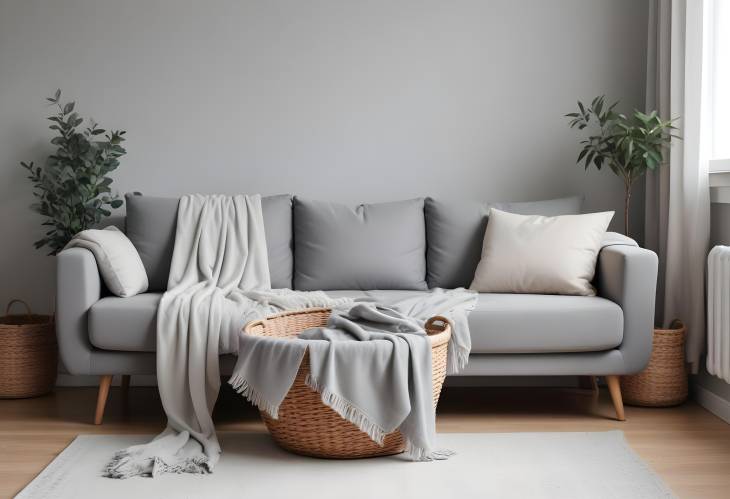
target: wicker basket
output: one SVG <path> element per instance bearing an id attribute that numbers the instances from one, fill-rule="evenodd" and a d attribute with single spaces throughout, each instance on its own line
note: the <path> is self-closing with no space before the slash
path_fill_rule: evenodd
<path id="1" fill-rule="evenodd" d="M 262 418 L 275 441 L 283 448 L 295 453 L 314 457 L 346 459 L 390 455 L 403 452 L 405 444 L 404 439 L 398 431 L 388 434 L 382 447 L 371 440 L 367 434 L 322 403 L 320 395 L 304 384 L 309 370 L 308 352 L 304 358 L 291 388 L 279 408 L 278 419 L 274 420 L 261 411 Z M 250 322 L 243 330 L 247 334 L 288 338 L 294 338 L 304 329 L 326 325 L 330 313 L 330 309 L 309 309 L 275 315 L 263 320 Z M 446 373 L 447 349 L 451 331 L 445 319 L 441 317 L 434 317 L 427 322 L 426 327 L 432 347 L 433 377 L 433 399 L 436 406 Z"/>
<path id="2" fill-rule="evenodd" d="M 57 373 L 57 346 L 53 318 L 49 316 L 32 314 L 29 306 L 21 300 L 12 300 L 7 307 L 5 316 L 0 317 L 0 398 L 22 398 L 38 396 L 49 392 L 54 386 Z M 28 313 L 19 315 L 9 315 L 12 305 L 17 303 L 24 305 Z"/>
<path id="3" fill-rule="evenodd" d="M 682 404 L 688 397 L 688 383 L 684 351 L 686 330 L 684 324 L 678 320 L 674 320 L 668 329 L 655 329 L 653 336 L 653 351 L 648 365 L 641 373 L 621 377 L 621 390 L 624 402 L 630 405 L 653 407 L 664 407 Z"/>

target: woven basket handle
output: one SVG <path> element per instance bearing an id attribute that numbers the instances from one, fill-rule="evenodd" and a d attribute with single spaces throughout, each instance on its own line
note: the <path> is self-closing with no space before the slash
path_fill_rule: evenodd
<path id="1" fill-rule="evenodd" d="M 244 326 L 244 330 L 246 330 L 253 329 L 257 327 L 265 327 L 266 325 L 266 318 L 258 320 L 249 322 Z"/>
<path id="2" fill-rule="evenodd" d="M 445 330 L 449 323 L 445 317 L 441 316 L 433 316 L 426 321 L 424 328 L 428 335 L 433 335 L 441 333 Z"/>
<path id="3" fill-rule="evenodd" d="M 17 303 L 22 304 L 26 309 L 26 315 L 30 317 L 32 313 L 30 306 L 25 301 L 18 299 L 13 299 L 7 304 L 5 315 L 10 315 L 11 306 Z"/>

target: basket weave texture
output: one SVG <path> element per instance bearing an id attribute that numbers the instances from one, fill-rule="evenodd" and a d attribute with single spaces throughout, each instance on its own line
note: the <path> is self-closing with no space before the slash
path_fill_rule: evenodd
<path id="1" fill-rule="evenodd" d="M 688 397 L 688 382 L 685 361 L 685 342 L 686 330 L 684 325 L 681 321 L 675 320 L 668 329 L 655 329 L 653 336 L 653 348 L 650 360 L 646 368 L 641 373 L 621 377 L 621 390 L 624 402 L 630 405 L 653 407 L 664 407 L 682 404 Z"/>
<path id="2" fill-rule="evenodd" d="M 404 452 L 405 440 L 398 430 L 385 436 L 383 447 L 371 440 L 369 436 L 323 403 L 319 394 L 305 384 L 309 369 L 309 357 L 306 353 L 293 384 L 279 408 L 278 419 L 273 419 L 261 410 L 261 416 L 274 440 L 283 448 L 295 453 L 315 457 L 345 459 L 390 455 Z M 245 334 L 286 338 L 293 338 L 307 328 L 326 326 L 330 313 L 329 309 L 317 308 L 280 314 L 247 324 L 244 328 Z M 434 408 L 437 403 L 446 373 L 448 344 L 451 333 L 450 328 L 442 317 L 434 317 L 428 321 L 426 327 L 432 347 L 433 381 L 433 394 Z"/>
<path id="3" fill-rule="evenodd" d="M 54 324 L 52 316 L 33 314 L 27 304 L 19 300 L 13 300 L 7 305 L 6 314 L 0 318 L 0 398 L 24 398 L 42 395 L 49 392 L 54 386 L 57 374 L 57 347 Z M 25 305 L 27 314 L 9 314 L 12 305 L 17 303 Z"/>

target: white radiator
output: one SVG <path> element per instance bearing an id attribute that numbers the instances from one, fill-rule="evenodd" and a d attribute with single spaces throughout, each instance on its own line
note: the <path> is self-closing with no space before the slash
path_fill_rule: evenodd
<path id="1" fill-rule="evenodd" d="M 708 323 L 708 332 L 707 336 L 708 350 L 706 363 L 708 372 L 730 383 L 730 246 L 715 246 L 710 252 L 708 258 Z"/>

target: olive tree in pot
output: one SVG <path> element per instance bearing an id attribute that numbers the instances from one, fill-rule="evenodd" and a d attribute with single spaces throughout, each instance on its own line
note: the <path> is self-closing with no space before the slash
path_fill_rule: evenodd
<path id="1" fill-rule="evenodd" d="M 677 118 L 662 121 L 656 111 L 646 114 L 636 110 L 629 116 L 614 112 L 618 102 L 606 106 L 604 95 L 594 98 L 588 107 L 578 100 L 578 112 L 570 113 L 564 116 L 570 118 L 570 127 L 582 130 L 588 128 L 592 133 L 579 143 L 583 146 L 578 156 L 577 163 L 583 163 L 586 170 L 592 165 L 599 170 L 606 166 L 623 181 L 624 189 L 624 231 L 627 236 L 629 232 L 629 213 L 631 194 L 634 183 L 648 171 L 660 168 L 664 163 L 664 152 L 674 136 L 671 131 L 676 129 L 673 125 Z"/>
<path id="2" fill-rule="evenodd" d="M 22 162 L 22 167 L 28 171 L 36 202 L 31 207 L 45 218 L 41 224 L 48 228 L 43 237 L 35 243 L 35 248 L 48 247 L 52 256 L 60 252 L 76 233 L 98 225 L 103 218 L 111 214 L 110 209 L 122 206 L 122 200 L 111 192 L 109 174 L 119 166 L 119 158 L 127 152 L 122 146 L 124 131 L 105 131 L 92 121 L 82 128 L 84 120 L 74 110 L 75 102 L 60 103 L 61 91 L 57 90 L 53 97 L 46 98 L 59 111 L 48 118 L 52 123 L 49 128 L 56 133 L 51 142 L 57 149 L 48 157 L 43 166 Z M 53 316 L 32 314 L 28 305 L 20 300 L 11 300 L 5 316 L 0 317 L 0 335 L 4 340 L 0 345 L 0 357 L 11 361 L 0 364 L 0 398 L 17 398 L 43 395 L 54 387 L 57 373 L 57 347 Z M 27 314 L 9 314 L 10 306 L 17 302 L 26 305 Z"/>
<path id="3" fill-rule="evenodd" d="M 33 195 L 37 199 L 31 208 L 45 218 L 41 225 L 49 228 L 41 239 L 35 242 L 35 248 L 48 247 L 52 256 L 60 252 L 76 233 L 99 225 L 103 218 L 111 215 L 110 209 L 119 208 L 123 203 L 122 199 L 110 189 L 112 178 L 108 175 L 120 166 L 119 158 L 126 153 L 122 145 L 126 131 L 107 131 L 98 127 L 97 123 L 90 119 L 84 127 L 84 119 L 74 111 L 75 102 L 61 103 L 61 91 L 57 90 L 53 96 L 46 99 L 58 109 L 58 113 L 46 118 L 52 122 L 49 128 L 57 134 L 50 141 L 57 149 L 47 159 L 43 167 L 21 161 L 21 166 L 27 170 L 34 189 Z"/>
<path id="4" fill-rule="evenodd" d="M 679 138 L 671 132 L 677 128 L 672 125 L 677 119 L 662 120 L 655 110 L 647 114 L 636 110 L 629 117 L 614 111 L 619 102 L 606 106 L 604 96 L 594 98 L 589 107 L 578 101 L 578 112 L 566 114 L 570 121 L 570 127 L 582 130 L 590 127 L 593 133 L 581 141 L 582 148 L 578 156 L 577 163 L 583 163 L 586 170 L 593 164 L 599 171 L 605 166 L 622 179 L 624 187 L 624 231 L 627 236 L 629 232 L 629 211 L 633 184 L 648 171 L 656 170 L 665 164 L 664 155 L 673 138 Z M 633 405 L 661 407 L 679 404 L 685 401 L 687 396 L 687 378 L 684 359 L 685 328 L 681 321 L 675 319 L 668 329 L 654 328 L 652 355 L 646 368 L 640 373 L 621 377 L 621 390 L 625 403 Z"/>

